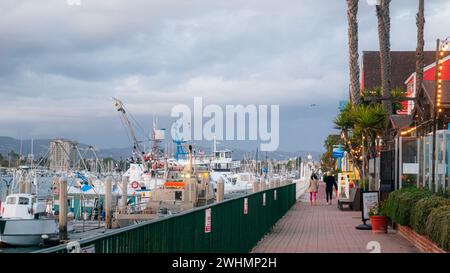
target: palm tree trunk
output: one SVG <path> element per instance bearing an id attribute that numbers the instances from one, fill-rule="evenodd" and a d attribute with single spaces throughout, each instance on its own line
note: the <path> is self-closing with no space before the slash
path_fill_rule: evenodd
<path id="1" fill-rule="evenodd" d="M 381 0 L 381 4 L 376 6 L 376 12 L 378 20 L 378 32 L 379 36 L 380 56 L 381 73 L 382 89 L 382 96 L 387 99 L 382 101 L 384 106 L 389 116 L 392 115 L 392 101 L 388 100 L 391 98 L 391 67 L 390 44 L 390 19 L 389 10 L 390 0 Z"/>
<path id="2" fill-rule="evenodd" d="M 349 63 L 350 85 L 350 97 L 352 105 L 357 105 L 361 103 L 360 85 L 359 74 L 359 67 L 358 36 L 358 23 L 357 19 L 358 9 L 358 4 L 359 0 L 347 0 L 348 31 L 349 47 Z"/>
<path id="3" fill-rule="evenodd" d="M 415 86 L 416 96 L 422 88 L 423 77 L 424 57 L 424 27 L 425 23 L 424 8 L 424 0 L 419 0 L 419 7 L 418 12 L 416 17 L 417 33 L 417 38 L 416 61 L 416 88 Z"/>
<path id="4" fill-rule="evenodd" d="M 419 0 L 419 5 L 418 12 L 416 17 L 417 33 L 417 38 L 416 61 L 416 77 L 415 96 L 417 97 L 422 88 L 423 78 L 424 56 L 424 43 L 425 45 L 424 36 L 424 27 L 425 23 L 424 6 L 424 0 Z M 420 186 L 424 186 L 422 184 L 424 174 L 421 168 L 418 177 Z M 424 158 L 421 156 L 419 159 L 419 164 L 421 167 L 424 162 Z M 420 145 L 419 153 L 422 154 L 423 152 L 423 145 Z"/>

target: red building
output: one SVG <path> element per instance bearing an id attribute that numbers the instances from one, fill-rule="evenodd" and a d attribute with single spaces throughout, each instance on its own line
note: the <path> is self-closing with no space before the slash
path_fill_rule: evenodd
<path id="1" fill-rule="evenodd" d="M 436 64 L 434 61 L 433 63 L 424 68 L 424 72 L 422 89 L 424 92 L 424 99 L 428 100 L 427 103 L 429 105 L 434 105 L 435 95 L 436 81 Z M 442 100 L 444 108 L 450 106 L 450 90 L 449 86 L 450 80 L 450 56 L 448 56 L 443 59 L 442 81 L 443 79 L 443 100 Z M 420 94 L 416 94 L 416 73 L 414 73 L 405 81 L 407 92 L 407 96 L 411 98 L 416 97 L 420 98 Z M 404 114 L 409 114 L 410 116 L 413 112 L 416 104 L 412 101 L 404 101 L 403 104 L 405 109 Z"/>

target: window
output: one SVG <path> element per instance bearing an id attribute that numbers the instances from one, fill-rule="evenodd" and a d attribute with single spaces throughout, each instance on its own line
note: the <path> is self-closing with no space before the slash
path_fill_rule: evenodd
<path id="1" fill-rule="evenodd" d="M 22 205 L 28 205 L 29 203 L 29 198 L 23 197 L 19 197 L 19 203 L 17 204 Z"/>
<path id="2" fill-rule="evenodd" d="M 9 197 L 7 200 L 7 204 L 16 204 L 16 197 Z"/>

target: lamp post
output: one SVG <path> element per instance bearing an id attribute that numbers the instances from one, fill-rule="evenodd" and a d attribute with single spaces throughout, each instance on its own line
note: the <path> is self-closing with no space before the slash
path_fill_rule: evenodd
<path id="1" fill-rule="evenodd" d="M 435 79 L 436 83 L 435 94 L 435 98 L 433 108 L 433 135 L 432 150 L 433 148 L 432 155 L 432 187 L 436 187 L 435 182 L 436 184 L 436 141 L 437 129 L 439 122 L 440 117 L 440 113 L 442 113 L 442 106 L 441 102 L 443 81 L 442 82 L 443 62 L 444 55 L 449 45 L 449 41 L 450 37 L 448 37 L 442 41 L 439 39 L 437 39 L 436 54 Z"/>

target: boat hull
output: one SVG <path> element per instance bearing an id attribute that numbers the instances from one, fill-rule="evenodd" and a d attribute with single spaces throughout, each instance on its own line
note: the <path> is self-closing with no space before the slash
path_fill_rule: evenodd
<path id="1" fill-rule="evenodd" d="M 52 219 L 4 219 L 0 219 L 0 242 L 3 244 L 15 246 L 27 246 L 38 245 L 41 241 L 41 235 L 53 235 L 58 233 L 58 226 L 56 221 Z"/>

